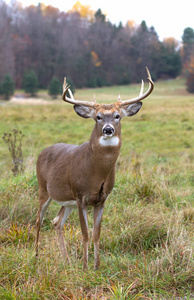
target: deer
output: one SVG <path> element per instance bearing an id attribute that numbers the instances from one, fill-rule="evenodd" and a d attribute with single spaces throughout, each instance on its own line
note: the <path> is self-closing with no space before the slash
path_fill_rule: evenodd
<path id="1" fill-rule="evenodd" d="M 150 95 L 154 88 L 154 84 L 147 66 L 146 68 L 148 76 L 149 86 L 147 91 L 143 94 L 144 82 L 142 79 L 140 94 L 137 98 L 122 101 L 119 94 L 118 101 L 114 104 L 98 104 L 94 97 L 93 101 L 87 101 L 75 100 L 65 77 L 64 79 L 62 99 L 66 102 L 74 105 L 75 112 L 82 118 L 91 118 L 95 121 L 95 125 L 91 134 L 90 140 L 80 145 L 75 145 L 62 143 L 58 143 L 43 150 L 38 157 L 37 162 L 37 176 L 39 187 L 39 209 L 37 215 L 36 227 L 37 227 L 35 248 L 37 257 L 38 255 L 40 229 L 46 212 L 52 200 L 58 203 L 61 207 L 57 215 L 53 220 L 53 224 L 56 230 L 60 251 L 66 262 L 69 259 L 63 235 L 64 224 L 74 209 L 78 210 L 79 219 L 81 227 L 83 250 L 83 270 L 88 270 L 88 248 L 89 236 L 88 231 L 87 206 L 93 207 L 93 233 L 92 233 L 94 248 L 94 269 L 97 270 L 100 265 L 99 246 L 102 217 L 106 200 L 110 194 L 114 186 L 115 180 L 115 167 L 121 146 L 121 119 L 124 117 L 130 117 L 136 114 L 140 109 L 142 105 L 141 101 Z"/>

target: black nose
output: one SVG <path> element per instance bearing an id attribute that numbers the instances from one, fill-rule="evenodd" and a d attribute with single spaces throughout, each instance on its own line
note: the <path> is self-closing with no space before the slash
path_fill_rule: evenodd
<path id="1" fill-rule="evenodd" d="M 114 132 L 114 128 L 108 125 L 104 127 L 103 130 L 103 134 L 110 135 L 112 135 Z"/>

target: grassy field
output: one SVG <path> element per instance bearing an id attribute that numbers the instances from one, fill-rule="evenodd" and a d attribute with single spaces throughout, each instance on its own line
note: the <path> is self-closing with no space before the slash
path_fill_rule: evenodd
<path id="1" fill-rule="evenodd" d="M 36 215 L 38 208 L 38 188 L 35 171 L 35 165 L 38 154 L 41 150 L 57 142 L 62 142 L 80 144 L 89 139 L 93 126 L 93 120 L 84 120 L 76 115 L 72 106 L 65 103 L 60 99 L 53 101 L 49 99 L 44 91 L 39 92 L 38 97 L 49 100 L 45 104 L 31 104 L 21 105 L 9 102 L 0 102 L 0 270 L 0 299 L 6 300 L 41 299 L 104 299 L 194 299 L 194 195 L 193 191 L 194 181 L 193 169 L 194 151 L 194 125 L 193 120 L 194 96 L 187 93 L 182 79 L 156 82 L 153 94 L 146 100 L 140 112 L 132 118 L 122 119 L 122 146 L 117 165 L 116 182 L 112 193 L 106 203 L 103 217 L 101 239 L 101 268 L 97 271 L 93 271 L 93 246 L 91 238 L 92 228 L 92 213 L 89 209 L 89 229 L 90 235 L 89 258 L 89 271 L 82 272 L 82 252 L 81 233 L 77 211 L 73 212 L 66 225 L 64 230 L 69 256 L 71 261 L 69 265 L 64 265 L 57 245 L 55 232 L 51 222 L 59 210 L 59 205 L 51 203 L 42 227 L 40 241 L 40 256 L 36 261 L 34 249 Z M 91 100 L 94 93 L 98 102 L 116 102 L 119 93 L 123 100 L 138 95 L 140 85 L 77 90 L 75 97 L 79 99 Z M 25 136 L 22 143 L 23 154 L 25 159 L 25 170 L 23 174 L 13 177 L 12 172 L 12 162 L 7 146 L 2 139 L 4 133 L 8 133 L 13 129 L 21 130 Z"/>

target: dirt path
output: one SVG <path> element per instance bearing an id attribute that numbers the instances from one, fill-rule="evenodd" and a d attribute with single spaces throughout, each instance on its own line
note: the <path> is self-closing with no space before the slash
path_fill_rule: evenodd
<path id="1" fill-rule="evenodd" d="M 24 105 L 27 104 L 31 104 L 29 105 L 33 104 L 35 105 L 39 104 L 43 105 L 41 104 L 50 104 L 53 102 L 49 101 L 39 98 L 30 98 L 16 97 L 12 97 L 9 102 L 12 103 Z"/>

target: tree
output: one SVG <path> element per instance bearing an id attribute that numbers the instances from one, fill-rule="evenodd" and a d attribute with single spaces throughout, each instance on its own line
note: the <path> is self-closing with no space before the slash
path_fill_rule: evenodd
<path id="1" fill-rule="evenodd" d="M 187 27 L 186 29 L 185 27 L 182 38 L 184 44 L 193 44 L 194 42 L 194 29 L 190 28 L 192 27 Z"/>
<path id="2" fill-rule="evenodd" d="M 10 76 L 14 76 L 14 66 L 15 68 L 14 62 L 15 64 L 14 55 L 14 50 L 12 42 L 12 38 L 11 25 L 12 21 L 8 7 L 5 1 L 0 1 L 0 81 L 4 80 L 5 74 L 10 74 Z"/>
<path id="3" fill-rule="evenodd" d="M 49 87 L 49 95 L 51 95 L 53 99 L 56 99 L 58 94 L 60 94 L 61 90 L 61 85 L 58 79 L 54 76 L 51 81 Z"/>
<path id="4" fill-rule="evenodd" d="M 172 45 L 170 48 L 169 44 L 167 45 L 163 44 L 163 57 L 162 55 L 163 61 L 163 65 L 162 74 L 163 74 L 171 78 L 175 78 L 180 74 L 181 68 L 181 60 L 180 55 Z"/>
<path id="5" fill-rule="evenodd" d="M 32 97 L 33 96 L 36 94 L 36 93 L 38 89 L 38 79 L 36 73 L 32 70 L 28 71 L 26 71 L 23 78 L 23 87 L 26 93 L 30 93 Z"/>
<path id="6" fill-rule="evenodd" d="M 3 83 L 2 81 L 1 90 L 2 94 L 4 95 L 6 100 L 9 100 L 10 98 L 14 93 L 14 83 L 10 75 L 8 73 L 5 77 Z"/>
<path id="7" fill-rule="evenodd" d="M 82 5 L 78 0 L 73 6 L 71 10 L 69 11 L 74 13 L 75 12 L 79 13 L 81 17 L 90 20 L 88 21 L 92 21 L 94 17 L 94 11 L 92 10 L 91 9 L 89 5 Z"/>
<path id="8" fill-rule="evenodd" d="M 186 82 L 188 92 L 193 93 L 194 93 L 194 56 L 192 56 L 188 70 L 188 72 Z"/>
<path id="9" fill-rule="evenodd" d="M 100 22 L 104 23 L 106 19 L 106 16 L 102 13 L 101 9 L 98 9 L 95 14 L 95 20 L 96 22 Z"/>
<path id="10" fill-rule="evenodd" d="M 187 27 L 186 29 L 185 27 L 182 38 L 183 44 L 183 59 L 182 57 L 184 67 L 187 68 L 190 62 L 191 57 L 193 52 L 194 52 L 194 29 L 190 28 L 192 27 Z"/>

